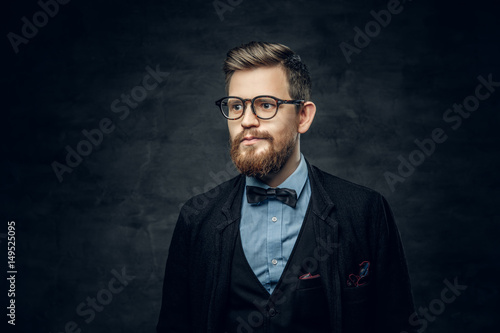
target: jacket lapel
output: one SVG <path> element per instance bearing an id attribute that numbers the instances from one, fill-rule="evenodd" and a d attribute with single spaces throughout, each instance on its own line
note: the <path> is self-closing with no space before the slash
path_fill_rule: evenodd
<path id="1" fill-rule="evenodd" d="M 245 176 L 239 175 L 234 184 L 234 187 L 227 197 L 228 198 L 222 206 L 220 213 L 220 219 L 215 225 L 216 240 L 215 243 L 216 250 L 218 255 L 214 260 L 214 269 L 212 277 L 213 281 L 212 286 L 213 286 L 208 311 L 208 319 L 207 332 L 218 332 L 222 328 L 217 326 L 223 323 L 226 303 L 229 289 L 231 265 L 235 243 L 237 237 L 239 222 L 241 215 L 241 207 L 245 181 Z"/>
<path id="2" fill-rule="evenodd" d="M 332 327 L 334 332 L 341 332 L 341 310 L 339 264 L 339 236 L 338 223 L 333 216 L 335 205 L 322 185 L 323 181 L 321 173 L 318 169 L 310 165 L 306 160 L 308 168 L 311 187 L 311 201 L 313 216 L 313 223 L 316 240 L 317 251 L 315 251 L 314 255 L 318 261 L 320 274 L 322 277 L 323 285 L 327 297 Z"/>

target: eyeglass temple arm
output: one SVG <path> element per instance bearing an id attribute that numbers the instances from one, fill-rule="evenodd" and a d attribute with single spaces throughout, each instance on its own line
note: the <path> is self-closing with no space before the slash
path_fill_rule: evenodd
<path id="1" fill-rule="evenodd" d="M 299 105 L 304 102 L 306 101 L 304 100 L 282 100 L 281 102 L 284 104 L 290 104 Z"/>

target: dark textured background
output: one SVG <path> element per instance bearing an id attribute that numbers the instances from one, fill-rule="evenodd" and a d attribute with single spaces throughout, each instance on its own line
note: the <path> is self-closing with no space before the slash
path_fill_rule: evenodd
<path id="1" fill-rule="evenodd" d="M 427 307 L 431 301 L 439 297 L 446 278 L 469 287 L 428 325 L 427 332 L 471 332 L 496 326 L 498 307 L 499 155 L 499 88 L 455 131 L 441 119 L 445 110 L 474 92 L 479 74 L 500 82 L 499 6 L 482 1 L 408 1 L 401 12 L 348 64 L 338 46 L 342 42 L 353 44 L 354 26 L 362 27 L 372 19 L 369 11 L 385 9 L 388 1 L 242 1 L 220 19 L 210 1 L 73 1 L 60 7 L 58 12 L 16 55 L 5 37 L 9 31 L 20 34 L 23 15 L 30 19 L 40 8 L 35 1 L 16 1 L 2 8 L 3 72 L 0 232 L 2 269 L 5 273 L 7 220 L 17 221 L 17 326 L 20 332 L 63 332 L 66 322 L 75 321 L 83 332 L 153 332 L 159 309 L 164 266 L 172 231 L 182 202 L 216 183 L 211 175 L 218 174 L 221 181 L 235 173 L 228 167 L 227 126 L 212 102 L 224 95 L 221 65 L 228 49 L 253 39 L 284 43 L 299 53 L 311 71 L 317 115 L 310 132 L 302 136 L 302 151 L 311 163 L 330 173 L 384 193 L 393 208 L 406 249 L 417 307 Z M 408 158 L 416 139 L 425 139 L 438 126 L 449 136 L 404 183 L 398 183 L 393 193 L 384 179 L 384 171 L 397 172 L 398 154 Z M 116 128 L 59 183 L 50 165 L 54 161 L 64 163 L 66 144 L 74 148 L 83 137 L 82 130 L 96 128 L 102 118 L 111 118 Z M 77 305 L 106 287 L 113 270 L 123 270 L 136 277 L 88 324 L 75 311 Z M 122 120 L 110 108 L 112 102 L 142 82 L 146 66 L 158 67 L 170 75 Z M 2 309 L 5 309 L 5 285 L 1 283 Z"/>

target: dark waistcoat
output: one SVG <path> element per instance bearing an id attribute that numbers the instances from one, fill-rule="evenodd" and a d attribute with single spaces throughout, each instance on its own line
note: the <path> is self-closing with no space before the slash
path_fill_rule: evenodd
<path id="1" fill-rule="evenodd" d="M 310 209 L 308 209 L 296 242 L 279 282 L 271 295 L 267 291 L 253 272 L 246 259 L 239 234 L 236 243 L 231 266 L 230 288 L 224 332 L 250 333 L 301 332 L 315 333 L 324 332 L 331 332 L 326 294 L 322 285 L 317 262 L 314 258 L 314 252 L 317 247 L 314 237 L 313 224 L 310 217 Z M 317 277 L 306 279 L 299 277 L 309 273 L 313 276 L 318 275 Z"/>

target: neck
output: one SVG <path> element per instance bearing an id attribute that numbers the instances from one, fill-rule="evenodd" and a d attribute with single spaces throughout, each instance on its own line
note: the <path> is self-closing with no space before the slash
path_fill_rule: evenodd
<path id="1" fill-rule="evenodd" d="M 297 168 L 300 163 L 300 142 L 298 141 L 294 150 L 292 154 L 284 165 L 279 172 L 267 175 L 258 179 L 261 181 L 271 187 L 276 187 L 283 183 Z"/>

